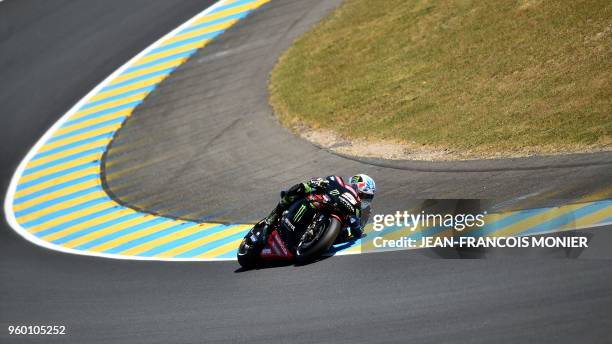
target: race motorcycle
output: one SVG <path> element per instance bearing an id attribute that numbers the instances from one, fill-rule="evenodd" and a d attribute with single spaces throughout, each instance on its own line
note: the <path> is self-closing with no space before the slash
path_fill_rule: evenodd
<path id="1" fill-rule="evenodd" d="M 298 265 L 313 261 L 329 250 L 342 230 L 346 220 L 339 208 L 339 195 L 325 194 L 310 194 L 294 202 L 270 228 L 268 236 L 262 250 L 251 243 L 262 241 L 263 232 L 258 229 L 259 224 L 249 231 L 240 244 L 237 254 L 239 264 L 245 268 L 252 268 L 262 261 L 280 260 L 289 261 L 295 260 Z"/>

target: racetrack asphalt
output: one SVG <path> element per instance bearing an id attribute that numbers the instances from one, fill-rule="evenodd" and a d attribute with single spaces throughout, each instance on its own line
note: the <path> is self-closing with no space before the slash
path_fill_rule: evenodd
<path id="1" fill-rule="evenodd" d="M 5 223 L 0 231 L 0 342 L 151 343 L 268 342 L 348 342 L 489 343 L 493 342 L 608 343 L 611 336 L 612 268 L 607 260 L 530 259 L 458 260 L 435 260 L 420 252 L 410 251 L 329 258 L 303 267 L 286 266 L 236 273 L 236 262 L 183 263 L 122 261 L 70 255 L 39 248 L 18 237 Z M 110 2 L 33 2 L 8 0 L 0 3 L 0 51 L 10 54 L 0 54 L 0 109 L 8 126 L 1 127 L 1 181 L 4 191 L 17 164 L 31 146 L 57 118 L 104 77 L 156 39 L 207 6 L 210 1 L 166 2 L 132 1 Z M 524 191 L 531 191 L 528 186 L 546 185 L 552 189 L 568 184 L 566 197 L 609 183 L 608 169 L 583 167 L 584 175 L 571 169 L 555 169 L 532 181 L 524 179 L 542 172 L 512 172 L 510 180 L 500 177 L 504 172 L 489 172 L 487 187 L 502 186 L 513 178 L 523 179 Z M 67 337 L 8 336 L 7 325 L 67 325 Z M 420 185 L 435 194 L 433 187 L 446 178 L 464 186 L 455 195 L 468 188 L 471 180 L 449 176 Z M 297 178 L 293 174 L 274 181 L 265 197 L 273 197 L 282 183 Z M 264 198 L 252 216 L 269 206 Z M 245 30 L 248 21 L 235 30 Z M 423 174 L 415 174 L 415 185 Z M 305 175 L 319 171 L 304 170 Z M 219 44 L 230 40 L 223 36 Z M 283 137 L 293 140 L 289 132 Z"/>
<path id="2" fill-rule="evenodd" d="M 142 210 L 179 218 L 236 223 L 255 222 L 267 214 L 278 200 L 279 191 L 307 178 L 335 174 L 346 176 L 358 173 L 367 173 L 377 180 L 379 191 L 373 206 L 375 213 L 387 213 L 412 208 L 415 199 L 479 198 L 511 203 L 515 200 L 525 200 L 524 195 L 534 195 L 540 202 L 531 202 L 533 207 L 571 200 L 612 187 L 612 152 L 503 160 L 456 162 L 430 162 L 388 161 L 372 159 L 348 159 L 319 148 L 294 135 L 279 125 L 268 104 L 268 76 L 279 56 L 296 38 L 339 4 L 339 0 L 288 1 L 271 2 L 238 23 L 179 67 L 140 105 L 117 133 L 108 149 L 104 165 L 108 190 L 122 203 Z"/>

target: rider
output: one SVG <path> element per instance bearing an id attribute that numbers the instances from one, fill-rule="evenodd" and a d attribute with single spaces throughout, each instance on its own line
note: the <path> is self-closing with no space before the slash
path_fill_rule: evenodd
<path id="1" fill-rule="evenodd" d="M 370 205 L 376 191 L 375 181 L 372 178 L 364 174 L 358 174 L 350 178 L 349 183 L 345 183 L 342 177 L 332 175 L 325 178 L 317 178 L 294 185 L 286 191 L 282 191 L 280 201 L 273 211 L 260 223 L 264 229 L 264 238 L 267 238 L 267 229 L 280 218 L 282 214 L 294 201 L 311 193 L 323 193 L 337 189 L 340 195 L 340 206 L 344 213 L 348 215 L 348 228 L 344 227 L 338 239 L 346 240 L 352 237 L 356 239 L 361 237 L 363 232 L 363 227 L 367 223 L 370 211 Z M 346 192 L 354 197 L 341 197 Z"/>

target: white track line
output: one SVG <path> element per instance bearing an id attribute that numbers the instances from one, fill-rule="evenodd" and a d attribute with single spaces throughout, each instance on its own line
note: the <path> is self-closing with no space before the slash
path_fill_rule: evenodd
<path id="1" fill-rule="evenodd" d="M 115 259 L 166 261 L 231 261 L 235 258 L 208 258 L 204 259 L 190 258 L 169 258 L 139 257 L 86 251 L 73 249 L 65 247 L 45 241 L 37 237 L 26 230 L 17 222 L 13 208 L 14 197 L 18 183 L 28 163 L 51 136 L 63 123 L 94 95 L 130 66 L 130 64 L 137 60 L 159 46 L 164 40 L 173 36 L 188 26 L 194 21 L 223 5 L 226 0 L 221 0 L 204 10 L 154 42 L 145 49 L 125 63 L 106 78 L 79 101 L 54 124 L 36 143 L 29 151 L 18 167 L 11 180 L 4 203 L 4 210 L 6 219 L 10 226 L 21 236 L 25 239 L 37 245 L 53 250 L 72 254 L 101 257 Z"/>

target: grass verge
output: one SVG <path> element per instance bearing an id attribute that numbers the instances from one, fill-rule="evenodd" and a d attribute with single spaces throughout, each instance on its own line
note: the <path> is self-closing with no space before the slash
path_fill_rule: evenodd
<path id="1" fill-rule="evenodd" d="M 529 155 L 535 153 L 549 153 L 609 150 L 612 146 L 612 4 L 609 0 L 569 1 L 522 0 L 508 1 L 432 0 L 346 0 L 339 8 L 315 28 L 297 40 L 281 58 L 272 73 L 270 83 L 270 101 L 283 124 L 295 128 L 304 127 L 330 129 L 342 137 L 397 143 L 406 147 L 423 147 L 450 152 L 454 158 Z"/>

